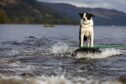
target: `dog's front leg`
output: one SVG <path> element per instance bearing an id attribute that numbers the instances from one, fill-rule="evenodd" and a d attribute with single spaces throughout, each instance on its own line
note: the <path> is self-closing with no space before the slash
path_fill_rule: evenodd
<path id="1" fill-rule="evenodd" d="M 80 47 L 84 47 L 84 34 L 81 34 L 80 43 Z"/>

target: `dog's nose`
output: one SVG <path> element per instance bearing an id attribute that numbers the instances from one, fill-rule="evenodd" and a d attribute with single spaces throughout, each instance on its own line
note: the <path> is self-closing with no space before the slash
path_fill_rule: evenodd
<path id="1" fill-rule="evenodd" d="M 85 21 L 85 18 L 82 19 Z"/>

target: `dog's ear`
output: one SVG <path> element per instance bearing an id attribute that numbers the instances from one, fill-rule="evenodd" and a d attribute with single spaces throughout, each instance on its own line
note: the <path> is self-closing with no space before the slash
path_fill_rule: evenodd
<path id="1" fill-rule="evenodd" d="M 79 13 L 80 17 L 83 18 L 83 13 Z"/>
<path id="2" fill-rule="evenodd" d="M 90 14 L 94 17 L 96 16 L 94 14 Z"/>
<path id="3" fill-rule="evenodd" d="M 95 17 L 93 14 L 89 13 L 87 13 L 86 16 L 89 21 L 91 18 L 91 17 Z"/>
<path id="4" fill-rule="evenodd" d="M 91 17 L 95 17 L 95 15 L 90 13 L 88 13 Z"/>

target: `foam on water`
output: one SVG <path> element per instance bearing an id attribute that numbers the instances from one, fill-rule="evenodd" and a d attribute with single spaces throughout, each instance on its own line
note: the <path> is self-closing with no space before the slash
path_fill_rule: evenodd
<path id="1" fill-rule="evenodd" d="M 18 76 L 11 76 L 9 77 L 1 76 L 0 80 L 0 84 L 124 84 L 122 83 L 117 80 L 113 80 L 99 79 L 95 79 L 85 78 L 77 77 L 67 78 L 63 75 L 61 76 L 54 76 L 48 77 L 46 76 L 32 77 L 27 78 Z"/>
<path id="2" fill-rule="evenodd" d="M 53 54 L 58 55 L 66 55 L 70 54 L 71 56 L 71 54 L 74 50 L 75 49 L 77 48 L 73 47 L 72 47 L 67 44 L 67 43 L 60 42 L 55 44 L 50 48 L 50 52 Z"/>
<path id="3" fill-rule="evenodd" d="M 85 53 L 81 52 L 77 53 L 76 58 L 86 58 L 99 59 L 105 58 L 118 55 L 121 54 L 123 54 L 121 50 L 112 48 L 107 48 L 105 49 L 101 49 L 101 53 Z"/>
<path id="4" fill-rule="evenodd" d="M 14 50 L 12 50 L 8 52 L 7 55 L 12 56 L 19 53 L 21 51 Z"/>
<path id="5" fill-rule="evenodd" d="M 65 43 L 60 42 L 58 43 L 53 45 L 50 50 L 52 51 L 52 53 L 56 54 L 63 53 L 67 52 L 69 48 L 69 46 Z"/>

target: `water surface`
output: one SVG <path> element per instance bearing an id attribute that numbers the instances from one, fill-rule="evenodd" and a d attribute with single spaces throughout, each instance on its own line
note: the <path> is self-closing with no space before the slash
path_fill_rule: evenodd
<path id="1" fill-rule="evenodd" d="M 68 26 L 62 25 L 55 25 L 57 26 L 51 28 L 49 27 L 43 27 L 43 25 L 0 25 L 0 75 L 1 77 L 0 82 L 6 82 L 10 80 L 14 83 L 17 82 L 16 84 L 23 84 L 27 82 L 30 84 L 109 84 L 119 84 L 118 78 L 123 76 L 126 75 L 126 49 L 125 47 L 121 48 L 106 48 L 102 49 L 102 53 L 100 54 L 94 54 L 96 55 L 91 54 L 87 55 L 89 57 L 94 59 L 81 59 L 75 58 L 71 56 L 72 52 L 78 48 L 79 41 L 78 38 L 79 26 L 67 25 Z M 126 45 L 126 27 L 112 26 L 95 26 L 95 44 L 100 45 L 111 45 L 109 46 L 117 45 L 122 46 Z M 19 81 L 15 81 L 16 78 Z M 29 82 L 28 80 L 24 79 L 29 79 Z M 9 84 L 11 83 L 6 83 Z"/>

